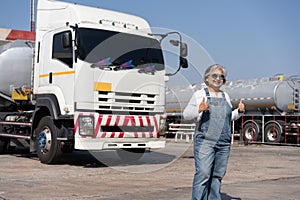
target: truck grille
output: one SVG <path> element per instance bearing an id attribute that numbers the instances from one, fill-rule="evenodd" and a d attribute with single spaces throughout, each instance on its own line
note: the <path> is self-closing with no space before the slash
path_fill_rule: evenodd
<path id="1" fill-rule="evenodd" d="M 98 96 L 99 110 L 121 111 L 136 112 L 149 112 L 154 111 L 154 108 L 157 103 L 156 100 L 158 95 L 154 94 L 136 93 L 114 92 L 108 92 L 98 91 Z"/>

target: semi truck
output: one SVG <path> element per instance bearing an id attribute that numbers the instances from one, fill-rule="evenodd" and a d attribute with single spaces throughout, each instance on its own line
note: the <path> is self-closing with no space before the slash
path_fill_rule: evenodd
<path id="1" fill-rule="evenodd" d="M 246 113 L 240 118 L 232 123 L 232 134 L 239 137 L 243 142 L 253 142 L 289 144 L 294 144 L 299 145 L 300 131 L 300 105 L 299 101 L 300 79 L 299 75 L 288 77 L 284 77 L 282 74 L 267 78 L 260 78 L 232 81 L 226 81 L 226 83 L 221 89 L 229 94 L 233 108 L 236 108 L 241 98 L 246 107 Z M 172 125 L 167 128 L 172 130 L 172 127 L 177 127 L 177 130 L 180 130 L 180 126 L 186 128 L 187 124 L 190 127 L 195 127 L 195 122 L 193 121 L 186 122 L 182 117 L 182 112 L 194 91 L 206 86 L 204 83 L 200 83 L 193 86 L 178 88 L 169 89 L 167 93 L 167 124 Z M 167 132 L 172 133 L 172 131 Z"/>
<path id="2" fill-rule="evenodd" d="M 64 152 L 71 152 L 75 150 L 117 150 L 120 157 L 126 159 L 130 156 L 134 159 L 140 158 L 146 149 L 165 148 L 165 139 L 162 135 L 165 121 L 165 85 L 167 80 L 163 52 L 160 42 L 172 33 L 160 34 L 152 33 L 148 22 L 140 17 L 119 12 L 52 0 L 38 0 L 36 26 L 36 32 L 31 32 L 0 29 L 1 40 L 0 47 L 0 153 L 6 153 L 11 146 L 27 146 L 33 152 L 37 154 L 40 161 L 47 164 L 58 162 Z M 181 37 L 177 44 L 180 48 L 180 63 L 179 67 L 187 67 L 186 52 L 187 45 L 182 42 Z"/>

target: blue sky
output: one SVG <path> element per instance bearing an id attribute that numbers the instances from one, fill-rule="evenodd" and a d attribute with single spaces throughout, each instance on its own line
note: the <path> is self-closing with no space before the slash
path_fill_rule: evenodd
<path id="1" fill-rule="evenodd" d="M 300 54 L 300 1 L 296 0 L 188 0 L 184 1 L 175 0 L 171 1 L 153 0 L 127 0 L 65 0 L 63 1 L 93 6 L 124 12 L 140 16 L 146 19 L 152 27 L 160 27 L 178 31 L 193 39 L 203 47 L 215 63 L 223 64 L 228 72 L 228 79 L 232 80 L 264 77 L 268 77 L 278 74 L 284 74 L 285 76 L 300 75 L 300 68 L 299 64 Z M 30 0 L 1 0 L 0 27 L 25 30 L 30 30 Z"/>

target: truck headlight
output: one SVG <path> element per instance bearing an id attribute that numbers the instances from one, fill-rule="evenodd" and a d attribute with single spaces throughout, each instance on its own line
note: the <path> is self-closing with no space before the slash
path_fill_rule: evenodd
<path id="1" fill-rule="evenodd" d="M 93 136 L 94 134 L 94 117 L 92 116 L 80 116 L 79 119 L 79 134 L 83 136 Z"/>

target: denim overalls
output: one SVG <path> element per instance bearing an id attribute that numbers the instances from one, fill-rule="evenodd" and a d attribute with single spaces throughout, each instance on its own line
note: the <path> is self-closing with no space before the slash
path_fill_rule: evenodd
<path id="1" fill-rule="evenodd" d="M 207 102 L 209 105 L 209 110 L 203 111 L 201 119 L 198 123 L 195 131 L 194 142 L 194 151 L 195 167 L 196 171 L 194 177 L 192 197 L 193 200 L 204 199 L 211 199 L 216 200 L 221 199 L 220 192 L 221 181 L 225 174 L 230 151 L 231 133 L 231 128 L 230 126 L 232 111 L 231 107 L 226 100 L 223 91 L 222 94 L 222 98 L 211 97 L 207 88 L 205 88 L 207 98 Z"/>

